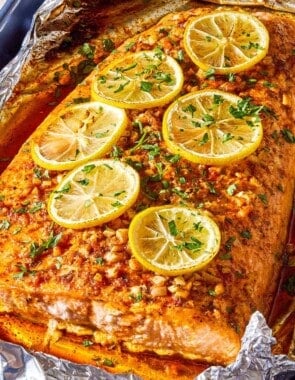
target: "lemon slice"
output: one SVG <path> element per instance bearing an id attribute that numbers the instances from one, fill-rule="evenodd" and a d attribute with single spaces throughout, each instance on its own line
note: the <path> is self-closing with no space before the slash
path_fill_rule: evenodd
<path id="1" fill-rule="evenodd" d="M 125 111 L 99 102 L 88 102 L 70 106 L 57 115 L 54 113 L 47 118 L 40 127 L 40 131 L 33 140 L 32 147 L 32 156 L 35 162 L 42 167 L 52 170 L 68 170 L 82 163 L 94 158 L 101 157 L 110 150 L 113 145 L 122 134 L 127 124 L 127 117 Z"/>
<path id="2" fill-rule="evenodd" d="M 131 222 L 129 230 L 129 243 L 133 254 L 142 265 L 148 269 L 161 274 L 171 276 L 192 272 L 201 269 L 211 261 L 219 250 L 221 237 L 219 229 L 216 223 L 205 213 L 195 209 L 181 206 L 160 206 L 146 209 L 135 216 Z"/>
<path id="3" fill-rule="evenodd" d="M 116 218 L 123 214 L 136 200 L 139 192 L 140 184 L 139 174 L 132 167 L 117 160 L 107 159 L 101 159 L 88 162 L 77 167 L 67 174 L 49 198 L 48 209 L 50 217 L 57 223 L 65 227 L 77 229 L 100 225 Z"/>
<path id="4" fill-rule="evenodd" d="M 269 34 L 264 24 L 251 14 L 232 11 L 221 11 L 194 18 L 188 22 L 185 30 L 184 39 L 184 46 L 186 51 L 194 63 L 203 70 L 214 69 L 216 73 L 223 74 L 239 72 L 248 69 L 264 58 L 267 53 L 269 44 Z"/>
<path id="5" fill-rule="evenodd" d="M 164 54 L 160 49 L 153 51 L 144 51 L 130 54 L 123 57 L 112 62 L 103 70 L 96 75 L 92 84 L 92 97 L 96 99 L 118 107 L 132 109 L 148 108 L 165 105 L 175 97 L 180 92 L 183 82 L 183 75 L 182 70 L 178 63 L 171 57 Z"/>
<path id="6" fill-rule="evenodd" d="M 210 165 L 225 165 L 244 158 L 254 152 L 260 144 L 263 134 L 263 128 L 260 120 L 259 113 L 261 107 L 253 105 L 248 98 L 244 99 L 230 93 L 214 90 L 204 90 L 196 92 L 190 93 L 181 97 L 169 106 L 164 115 L 163 122 L 163 137 L 169 149 L 174 153 L 179 154 L 192 162 Z"/>

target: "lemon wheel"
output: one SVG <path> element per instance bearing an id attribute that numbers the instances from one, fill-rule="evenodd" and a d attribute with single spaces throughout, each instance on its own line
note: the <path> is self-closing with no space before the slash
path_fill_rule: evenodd
<path id="1" fill-rule="evenodd" d="M 99 160 L 91 161 L 77 167 L 67 174 L 50 196 L 48 204 L 48 209 L 50 217 L 57 223 L 65 227 L 77 229 L 90 227 L 103 224 L 120 216 L 136 201 L 139 192 L 140 182 L 138 173 L 130 166 L 119 161 L 110 159 L 101 159 Z"/>
<path id="2" fill-rule="evenodd" d="M 243 99 L 235 95 L 229 93 L 216 90 L 203 90 L 196 92 L 190 93 L 179 98 L 169 106 L 164 115 L 163 122 L 163 137 L 169 149 L 173 152 L 179 154 L 192 162 L 211 165 L 225 165 L 246 157 L 255 151 L 258 147 L 261 141 L 263 134 L 263 129 L 258 112 L 260 108 L 254 105 L 247 99 Z"/>
<path id="3" fill-rule="evenodd" d="M 165 105 L 173 99 L 181 90 L 183 82 L 183 75 L 182 70 L 178 63 L 171 57 L 166 55 L 160 51 L 144 51 L 130 54 L 111 62 L 103 71 L 98 71 L 92 82 L 92 98 L 118 107 L 134 109 L 147 108 Z"/>
<path id="4" fill-rule="evenodd" d="M 34 137 L 32 145 L 32 156 L 35 162 L 42 167 L 51 170 L 68 170 L 82 163 L 94 158 L 101 157 L 110 150 L 113 145 L 119 138 L 122 134 L 127 124 L 127 117 L 125 111 L 99 102 L 88 102 L 70 106 L 57 114 L 53 112 L 43 123 L 39 128 L 38 134 Z"/>
<path id="5" fill-rule="evenodd" d="M 131 222 L 129 230 L 129 243 L 133 254 L 136 258 L 145 268 L 164 275 L 173 276 L 191 272 L 201 269 L 205 266 L 212 260 L 219 250 L 220 244 L 220 231 L 214 220 L 205 213 L 192 208 L 179 206 L 159 206 L 149 208 L 136 215 Z"/>
<path id="6" fill-rule="evenodd" d="M 263 23 L 257 18 L 249 13 L 230 11 L 220 11 L 197 17 L 190 20 L 186 27 L 184 37 L 184 46 L 186 51 L 194 63 L 203 70 L 214 69 L 216 73 L 225 74 L 239 72 L 250 68 L 264 58 L 267 53 L 269 45 L 269 35 L 267 30 Z"/>

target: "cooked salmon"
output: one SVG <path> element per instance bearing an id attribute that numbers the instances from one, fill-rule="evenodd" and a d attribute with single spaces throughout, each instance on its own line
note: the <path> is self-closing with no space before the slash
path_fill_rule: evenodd
<path id="1" fill-rule="evenodd" d="M 252 313 L 257 309 L 268 317 L 279 278 L 293 197 L 295 169 L 294 163 L 295 121 L 295 23 L 291 17 L 269 12 L 253 13 L 265 24 L 270 36 L 269 53 L 262 61 L 249 70 L 230 76 L 201 73 L 185 53 L 182 41 L 185 26 L 190 17 L 204 12 L 201 7 L 167 15 L 153 27 L 127 41 L 104 62 L 100 67 L 129 50 L 134 51 L 160 49 L 178 60 L 185 76 L 182 94 L 206 88 L 223 90 L 236 94 L 262 107 L 261 117 L 264 130 L 263 140 L 257 151 L 239 162 L 220 167 L 195 164 L 171 153 L 166 147 L 161 137 L 162 117 L 166 107 L 127 111 L 129 123 L 125 133 L 107 156 L 119 159 L 134 167 L 141 176 L 141 192 L 134 206 L 120 217 L 101 226 L 76 231 L 56 225 L 48 215 L 46 205 L 49 196 L 59 182 L 63 173 L 43 169 L 35 164 L 30 153 L 30 139 L 26 141 L 0 179 L 0 244 L 1 257 L 0 280 L 0 310 L 3 315 L 11 315 L 48 327 L 53 336 L 53 331 L 85 337 L 94 344 L 111 349 L 115 347 L 133 353 L 150 352 L 163 357 L 176 355 L 186 359 L 225 365 L 234 361 L 239 350 L 241 338 Z M 221 250 L 205 269 L 189 274 L 171 277 L 160 275 L 143 268 L 131 254 L 128 244 L 128 226 L 134 215 L 143 208 L 165 204 L 185 204 L 207 210 L 218 224 L 222 234 Z M 57 107 L 62 108 L 78 99 L 89 97 L 92 73 Z M 144 144 L 138 144 L 144 128 L 145 134 Z"/>

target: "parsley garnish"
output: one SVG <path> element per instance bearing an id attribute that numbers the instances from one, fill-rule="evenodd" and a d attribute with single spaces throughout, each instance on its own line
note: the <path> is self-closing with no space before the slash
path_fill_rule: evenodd
<path id="1" fill-rule="evenodd" d="M 115 47 L 115 45 L 113 41 L 109 38 L 105 39 L 104 38 L 102 42 L 104 51 L 109 52 L 113 51 Z"/>
<path id="2" fill-rule="evenodd" d="M 28 268 L 21 264 L 18 264 L 16 265 L 20 271 L 19 272 L 14 274 L 13 277 L 15 279 L 23 279 L 23 277 L 32 274 L 30 275 L 34 275 L 36 272 L 37 271 L 32 271 L 28 269 Z"/>
<path id="3" fill-rule="evenodd" d="M 292 275 L 285 281 L 283 285 L 283 289 L 291 296 L 295 296 L 295 275 Z"/>
<path id="4" fill-rule="evenodd" d="M 153 85 L 153 83 L 145 81 L 141 81 L 140 85 L 140 89 L 145 92 L 151 92 Z"/>
<path id="5" fill-rule="evenodd" d="M 248 240 L 252 238 L 252 236 L 251 232 L 247 229 L 246 229 L 242 231 L 241 230 L 240 234 L 242 237 Z"/>
<path id="6" fill-rule="evenodd" d="M 88 173 L 90 172 L 96 167 L 95 164 L 87 164 L 89 165 L 85 165 L 82 170 L 84 173 Z"/>
<path id="7" fill-rule="evenodd" d="M 176 236 L 178 233 L 178 232 L 176 224 L 174 220 L 170 220 L 168 223 L 169 231 L 172 236 Z"/>
<path id="8" fill-rule="evenodd" d="M 265 194 L 258 194 L 258 196 L 261 201 L 264 205 L 267 205 L 268 203 L 267 195 Z"/>
<path id="9" fill-rule="evenodd" d="M 84 341 L 83 339 L 83 346 L 86 347 L 92 346 L 94 343 L 90 340 L 85 339 Z"/>
<path id="10" fill-rule="evenodd" d="M 62 236 L 62 235 L 60 232 L 59 234 L 50 236 L 48 240 L 46 241 L 44 241 L 40 244 L 35 242 L 31 243 L 30 248 L 30 252 L 29 256 L 34 259 L 42 254 L 46 250 L 54 248 L 59 242 Z"/>
<path id="11" fill-rule="evenodd" d="M 2 220 L 0 223 L 0 230 L 8 230 L 10 226 L 10 222 L 7 220 Z"/>
<path id="12" fill-rule="evenodd" d="M 92 59 L 94 58 L 95 46 L 91 45 L 88 43 L 84 43 L 80 49 L 79 48 L 79 53 L 84 56 L 88 58 L 88 59 Z"/>
<path id="13" fill-rule="evenodd" d="M 237 188 L 238 187 L 234 184 L 232 184 L 228 186 L 227 190 L 226 190 L 228 194 L 232 196 L 236 190 Z"/>
<path id="14" fill-rule="evenodd" d="M 292 131 L 286 128 L 282 130 L 281 133 L 285 141 L 289 143 L 295 143 L 295 136 L 292 132 Z"/>

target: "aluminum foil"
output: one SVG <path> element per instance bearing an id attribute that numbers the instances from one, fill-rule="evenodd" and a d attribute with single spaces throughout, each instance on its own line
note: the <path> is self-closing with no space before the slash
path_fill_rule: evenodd
<path id="1" fill-rule="evenodd" d="M 263 380 L 282 379 L 286 374 L 295 375 L 295 362 L 290 360 L 284 355 L 272 355 L 271 348 L 275 341 L 272 335 L 272 331 L 267 325 L 265 320 L 261 313 L 255 312 L 252 316 L 245 332 L 242 342 L 242 347 L 236 361 L 227 367 L 213 366 L 197 376 L 195 380 Z M 41 380 L 46 379 L 50 380 L 54 379 L 61 380 L 85 380 L 89 379 L 102 380 L 140 380 L 140 378 L 132 374 L 125 374 L 112 375 L 96 367 L 80 365 L 63 360 L 58 359 L 52 356 L 36 352 L 32 353 L 25 350 L 20 346 L 6 342 L 0 341 L 0 379 L 7 380 L 17 379 L 20 380 Z"/>
<path id="2" fill-rule="evenodd" d="M 263 6 L 271 9 L 285 11 L 291 12 L 295 13 L 295 1 L 293 0 L 203 0 L 212 3 L 227 5 L 252 6 Z"/>
<path id="3" fill-rule="evenodd" d="M 252 316 L 243 337 L 241 350 L 235 362 L 228 367 L 212 366 L 194 379 L 197 380 L 257 380 L 279 380 L 295 378 L 295 361 L 291 361 L 286 355 L 272 355 L 271 348 L 275 341 L 271 330 L 268 326 L 262 314 L 255 312 Z M 41 380 L 45 379 L 70 380 L 90 379 L 101 380 L 140 380 L 137 376 L 130 374 L 124 374 L 112 375 L 97 367 L 79 365 L 39 352 L 29 352 L 20 346 L 0 340 L 0 380 Z M 50 16 L 51 12 L 62 6 L 61 12 L 68 17 L 74 17 L 76 10 L 67 6 L 65 0 L 46 0 L 35 15 L 30 29 L 17 56 L 0 72 L 0 109 L 10 96 L 21 75 L 21 70 L 33 54 L 35 58 L 42 59 L 42 55 L 47 49 L 46 43 L 50 43 L 51 48 L 56 43 L 58 44 L 66 34 L 67 30 L 53 30 L 44 37 L 42 27 Z M 283 10 L 295 13 L 295 0 L 284 1 L 280 0 L 203 0 L 209 2 L 219 4 L 264 6 L 272 9 Z M 16 0 L 15 5 L 22 0 Z"/>
<path id="4" fill-rule="evenodd" d="M 34 55 L 34 59 L 41 59 L 48 48 L 48 43 L 52 49 L 55 43 L 59 43 L 68 32 L 64 28 L 59 30 L 52 30 L 44 36 L 45 31 L 42 31 L 42 26 L 45 25 L 50 16 L 51 12 L 67 2 L 63 0 L 46 0 L 36 13 L 33 18 L 30 30 L 28 32 L 25 37 L 21 47 L 18 53 L 0 72 L 0 109 L 8 99 L 10 97 L 15 86 L 18 82 L 20 78 L 22 68 L 32 55 Z M 73 7 L 64 6 L 62 10 L 64 18 L 69 14 L 75 15 L 78 10 Z M 11 12 L 17 7 L 21 0 L 15 0 Z"/>

